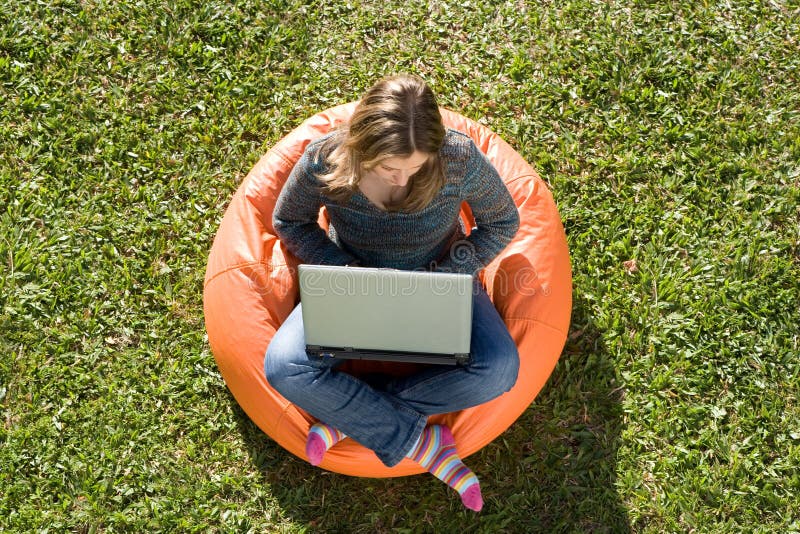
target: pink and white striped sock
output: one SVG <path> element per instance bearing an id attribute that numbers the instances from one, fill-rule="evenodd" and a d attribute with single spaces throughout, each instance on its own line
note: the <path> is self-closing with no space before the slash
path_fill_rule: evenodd
<path id="1" fill-rule="evenodd" d="M 406 456 L 418 463 L 435 476 L 447 484 L 458 492 L 465 507 L 475 511 L 481 511 L 483 504 L 478 478 L 461 460 L 456 452 L 454 439 L 449 428 L 442 425 L 432 425 L 425 428 L 416 444 Z"/>
<path id="2" fill-rule="evenodd" d="M 306 453 L 310 463 L 315 466 L 319 465 L 328 449 L 346 437 L 344 433 L 326 424 L 320 422 L 312 426 L 309 431 L 306 446 Z"/>

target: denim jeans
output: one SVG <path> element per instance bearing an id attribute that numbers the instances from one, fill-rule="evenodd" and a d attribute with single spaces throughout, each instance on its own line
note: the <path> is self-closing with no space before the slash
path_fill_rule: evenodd
<path id="1" fill-rule="evenodd" d="M 273 337 L 265 355 L 265 375 L 270 385 L 288 400 L 323 422 L 336 428 L 359 443 L 373 450 L 382 462 L 390 467 L 400 462 L 416 442 L 425 426 L 429 415 L 458 411 L 487 402 L 510 390 L 516 381 L 519 367 L 519 358 L 516 346 L 502 320 L 483 288 L 476 284 L 473 299 L 473 315 L 471 335 L 471 363 L 466 366 L 430 366 L 409 377 L 391 378 L 379 386 L 337 370 L 342 360 L 312 357 L 306 354 L 301 304 L 295 308 Z"/>

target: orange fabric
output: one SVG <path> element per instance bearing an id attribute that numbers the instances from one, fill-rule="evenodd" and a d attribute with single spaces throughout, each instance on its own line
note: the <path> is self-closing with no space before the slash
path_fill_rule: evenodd
<path id="1" fill-rule="evenodd" d="M 209 341 L 221 373 L 236 400 L 255 423 L 284 448 L 305 460 L 305 440 L 313 419 L 269 387 L 263 372 L 263 356 L 274 333 L 296 304 L 296 267 L 299 261 L 281 246 L 272 226 L 272 210 L 286 178 L 309 142 L 346 120 L 352 114 L 355 102 L 324 111 L 305 121 L 265 154 L 249 173 L 230 202 L 212 246 L 205 277 L 204 310 Z M 445 125 L 470 135 L 480 149 L 489 157 L 508 187 L 520 212 L 521 226 L 513 241 L 480 275 L 519 348 L 521 365 L 518 381 L 511 391 L 488 403 L 460 412 L 432 417 L 430 421 L 449 425 L 455 437 L 459 454 L 464 457 L 479 450 L 507 429 L 533 401 L 553 370 L 565 342 L 571 311 L 571 272 L 565 233 L 551 193 L 534 170 L 505 142 L 487 128 L 456 113 L 442 109 Z M 370 450 L 346 439 L 327 453 L 320 467 L 347 475 L 377 477 L 403 476 L 425 472 L 420 466 L 406 459 L 391 469 L 383 465 Z M 471 213 L 465 204 L 461 216 L 471 223 Z M 319 220 L 325 225 L 324 209 Z"/>

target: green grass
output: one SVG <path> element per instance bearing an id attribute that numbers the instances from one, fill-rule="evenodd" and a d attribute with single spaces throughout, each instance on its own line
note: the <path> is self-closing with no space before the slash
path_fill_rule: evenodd
<path id="1" fill-rule="evenodd" d="M 0 4 L 0 530 L 67 532 L 800 532 L 800 126 L 800 6 L 792 1 L 669 2 L 436 2 L 436 8 L 403 2 L 187 1 L 138 2 L 13 0 Z M 467 462 L 478 472 L 488 504 L 479 516 L 464 511 L 454 494 L 428 475 L 387 480 L 349 478 L 320 471 L 289 455 L 263 435 L 235 404 L 219 375 L 203 333 L 202 282 L 209 247 L 229 199 L 257 157 L 309 114 L 357 98 L 380 74 L 415 71 L 439 92 L 441 103 L 493 127 L 538 169 L 553 189 L 567 230 L 574 270 L 573 325 L 564 354 L 543 392 L 513 427 Z"/>

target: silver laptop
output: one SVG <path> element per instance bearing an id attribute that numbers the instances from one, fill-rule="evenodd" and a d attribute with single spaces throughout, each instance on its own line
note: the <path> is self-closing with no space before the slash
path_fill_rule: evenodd
<path id="1" fill-rule="evenodd" d="M 307 351 L 311 356 L 351 359 L 365 359 L 455 365 L 468 363 L 470 358 L 473 282 L 472 275 L 368 268 L 309 265 L 299 265 L 300 292 Z"/>

